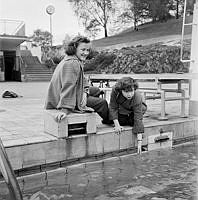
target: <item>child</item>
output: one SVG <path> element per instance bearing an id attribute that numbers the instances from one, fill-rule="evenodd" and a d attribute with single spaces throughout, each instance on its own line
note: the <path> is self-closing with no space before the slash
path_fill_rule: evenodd
<path id="1" fill-rule="evenodd" d="M 137 91 L 138 85 L 133 78 L 129 77 L 124 77 L 119 80 L 118 81 L 112 89 L 109 106 L 110 120 L 113 120 L 115 127 L 115 132 L 119 133 L 120 134 L 123 129 L 123 127 L 121 126 L 128 125 L 133 126 L 133 134 L 137 134 L 138 144 L 138 153 L 141 153 L 141 151 L 142 133 L 144 133 L 143 116 L 147 108 L 146 104 L 142 101 L 142 96 L 138 90 Z"/>

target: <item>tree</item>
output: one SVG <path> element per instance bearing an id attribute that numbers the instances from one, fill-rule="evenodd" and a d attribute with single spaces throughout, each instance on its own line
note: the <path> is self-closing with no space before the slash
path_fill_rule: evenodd
<path id="1" fill-rule="evenodd" d="M 37 31 L 36 29 L 31 37 L 33 46 L 34 45 L 37 46 L 45 47 L 46 46 L 50 46 L 51 44 L 51 40 L 52 36 L 50 32 L 46 31 L 42 31 L 41 29 L 37 29 Z"/>
<path id="2" fill-rule="evenodd" d="M 181 0 L 177 0 L 175 1 L 176 7 L 175 5 L 176 9 L 175 8 L 176 12 L 176 19 L 179 19 L 179 7 L 180 3 L 184 2 Z"/>
<path id="3" fill-rule="evenodd" d="M 123 12 L 119 17 L 123 23 L 129 23 L 133 21 L 134 26 L 134 30 L 138 30 L 137 25 L 142 22 L 143 19 L 145 19 L 147 11 L 146 8 L 147 8 L 147 4 L 146 4 L 140 0 L 128 0 L 129 4 L 129 5 Z"/>
<path id="4" fill-rule="evenodd" d="M 52 36 L 50 32 L 46 31 L 42 31 L 41 29 L 37 29 L 37 31 L 36 29 L 31 37 L 33 47 L 34 46 L 39 46 L 41 47 L 42 55 L 42 60 L 45 60 L 49 51 L 50 51 L 51 44 L 51 40 Z"/>
<path id="5" fill-rule="evenodd" d="M 91 33 L 91 35 L 95 37 L 100 30 L 101 32 L 101 28 L 105 29 L 104 30 L 104 36 L 107 37 L 108 37 L 108 24 L 109 24 L 114 12 L 115 11 L 113 7 L 112 0 L 68 0 L 73 3 L 74 10 L 76 14 L 80 19 L 85 27 L 85 30 L 90 33 Z"/>
<path id="6" fill-rule="evenodd" d="M 194 6 L 194 5 L 196 1 L 197 0 L 188 0 L 187 2 L 186 9 L 189 14 L 193 14 Z"/>
<path id="7" fill-rule="evenodd" d="M 170 0 L 154 0 L 156 1 L 150 0 L 144 0 L 148 5 L 147 10 L 148 8 L 148 13 L 149 13 L 148 17 L 152 18 L 153 22 L 159 21 L 163 22 L 161 21 L 165 21 L 167 20 L 169 15 L 169 11 L 168 7 L 169 3 Z"/>
<path id="8" fill-rule="evenodd" d="M 179 19 L 179 18 L 183 12 L 184 2 L 184 0 L 170 0 L 169 3 L 168 8 L 170 13 L 170 11 L 173 11 L 175 14 L 175 18 L 178 19 Z"/>
<path id="9" fill-rule="evenodd" d="M 184 1 L 186 0 L 169 0 L 168 7 L 169 12 L 172 11 L 173 11 L 175 12 L 175 16 L 177 20 L 181 15 L 182 17 L 184 10 Z M 186 3 L 186 8 L 187 14 L 193 14 L 193 11 L 195 0 L 187 0 Z"/>

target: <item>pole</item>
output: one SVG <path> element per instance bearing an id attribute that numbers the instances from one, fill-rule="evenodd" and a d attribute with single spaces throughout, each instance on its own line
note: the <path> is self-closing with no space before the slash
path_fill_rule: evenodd
<path id="1" fill-rule="evenodd" d="M 53 39 L 52 30 L 52 14 L 54 14 L 55 10 L 54 6 L 50 5 L 48 7 L 47 5 L 46 11 L 47 13 L 50 17 L 50 27 L 51 41 L 50 39 L 51 46 L 52 48 L 52 37 Z"/>
<path id="2" fill-rule="evenodd" d="M 50 27 L 51 39 L 51 48 L 52 46 L 52 36 L 53 38 L 52 33 L 52 15 L 50 15 Z"/>

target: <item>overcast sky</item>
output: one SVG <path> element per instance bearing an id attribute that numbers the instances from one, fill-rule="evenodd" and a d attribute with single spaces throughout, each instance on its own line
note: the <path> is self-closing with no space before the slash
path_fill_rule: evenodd
<path id="1" fill-rule="evenodd" d="M 71 4 L 66 0 L 0 0 L 0 19 L 21 20 L 25 22 L 26 31 L 26 35 L 29 36 L 33 34 L 33 31 L 39 28 L 43 30 L 50 31 L 50 18 L 46 11 L 46 7 L 49 5 L 53 5 L 55 8 L 55 12 L 52 16 L 52 32 L 54 36 L 54 44 L 61 44 L 64 38 L 66 33 L 73 36 L 79 32 L 82 34 L 84 33 L 82 26 L 80 28 L 77 18 L 74 14 Z"/>

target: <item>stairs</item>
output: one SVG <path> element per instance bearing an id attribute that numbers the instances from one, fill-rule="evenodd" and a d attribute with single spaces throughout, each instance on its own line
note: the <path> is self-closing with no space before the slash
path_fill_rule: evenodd
<path id="1" fill-rule="evenodd" d="M 38 58 L 39 57 L 33 56 L 22 56 L 23 62 L 24 62 L 26 67 L 25 68 L 25 80 L 28 81 L 50 81 L 51 77 L 52 77 L 53 71 L 47 68 L 47 67 L 45 64 L 41 64 Z"/>

